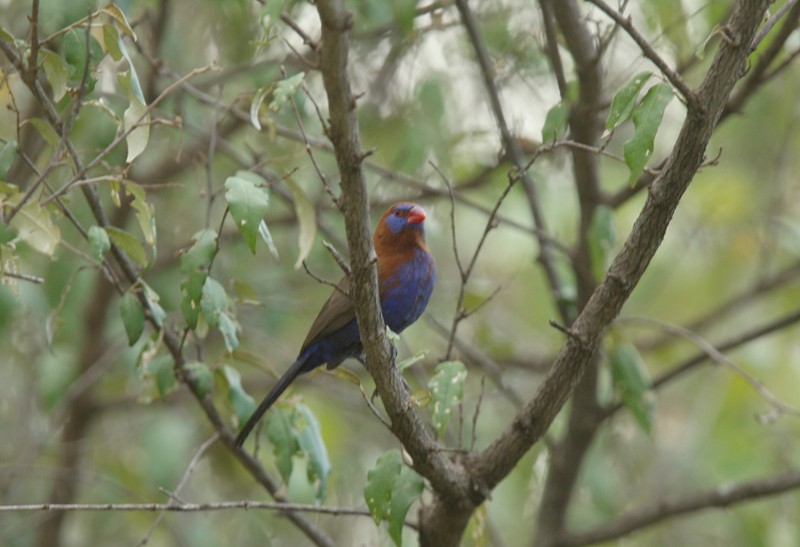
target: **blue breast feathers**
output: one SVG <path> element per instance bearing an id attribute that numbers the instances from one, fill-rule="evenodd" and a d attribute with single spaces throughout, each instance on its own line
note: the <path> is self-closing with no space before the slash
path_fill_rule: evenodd
<path id="1" fill-rule="evenodd" d="M 381 304 L 385 322 L 392 331 L 399 333 L 419 318 L 426 308 L 436 281 L 436 270 L 432 257 L 424 248 L 416 248 L 411 259 L 397 267 L 393 275 L 384 282 L 384 292 Z"/>

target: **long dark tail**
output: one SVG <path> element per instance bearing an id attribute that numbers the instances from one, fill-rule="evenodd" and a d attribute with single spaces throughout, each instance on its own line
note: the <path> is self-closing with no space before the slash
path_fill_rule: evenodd
<path id="1" fill-rule="evenodd" d="M 252 430 L 265 413 L 303 370 L 306 360 L 304 359 L 298 359 L 286 372 L 279 380 L 263 400 L 242 428 L 235 440 L 235 445 L 240 448 Z"/>

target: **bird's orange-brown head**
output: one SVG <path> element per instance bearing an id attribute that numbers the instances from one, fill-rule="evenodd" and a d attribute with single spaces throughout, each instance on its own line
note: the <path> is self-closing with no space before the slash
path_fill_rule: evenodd
<path id="1" fill-rule="evenodd" d="M 425 240 L 424 228 L 425 212 L 421 206 L 410 202 L 399 202 L 389 207 L 382 217 L 375 231 L 373 241 L 377 255 L 387 257 L 397 253 L 401 254 L 411 252 L 417 248 L 428 250 Z"/>

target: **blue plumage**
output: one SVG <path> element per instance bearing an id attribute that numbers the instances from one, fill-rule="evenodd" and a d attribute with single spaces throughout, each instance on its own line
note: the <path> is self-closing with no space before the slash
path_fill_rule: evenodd
<path id="1" fill-rule="evenodd" d="M 385 322 L 392 331 L 399 333 L 417 320 L 425 310 L 436 281 L 435 263 L 425 242 L 423 223 L 426 217 L 422 208 L 415 203 L 397 203 L 388 209 L 377 226 L 373 239 L 378 259 L 378 277 L 382 311 Z M 361 358 L 363 349 L 352 303 L 349 298 L 350 279 L 345 277 L 323 306 L 312 325 L 295 362 L 279 380 L 246 423 L 237 437 L 236 444 L 241 445 L 260 418 L 298 375 L 325 364 L 330 370 L 348 358 Z"/>

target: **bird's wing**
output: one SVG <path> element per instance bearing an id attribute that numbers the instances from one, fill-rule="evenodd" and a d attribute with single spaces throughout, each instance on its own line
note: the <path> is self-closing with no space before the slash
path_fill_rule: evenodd
<path id="1" fill-rule="evenodd" d="M 350 288 L 350 278 L 346 275 L 339 283 L 329 298 L 325 303 L 311 326 L 299 353 L 303 353 L 312 345 L 343 327 L 355 318 L 354 306 L 348 296 Z"/>

